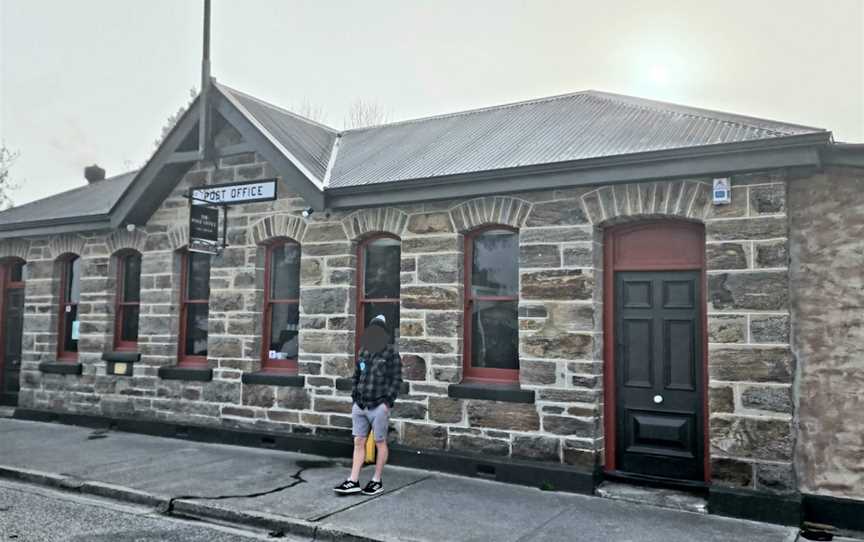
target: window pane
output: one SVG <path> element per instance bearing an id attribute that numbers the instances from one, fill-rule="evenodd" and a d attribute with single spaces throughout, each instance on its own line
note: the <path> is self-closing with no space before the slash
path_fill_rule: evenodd
<path id="1" fill-rule="evenodd" d="M 141 263 L 141 255 L 134 254 L 123 258 L 123 301 L 130 302 L 140 301 L 140 285 Z"/>
<path id="2" fill-rule="evenodd" d="M 22 262 L 14 262 L 9 264 L 10 276 L 9 280 L 12 282 L 21 282 L 25 280 L 26 270 L 26 265 Z"/>
<path id="3" fill-rule="evenodd" d="M 120 310 L 122 311 L 120 335 L 120 341 L 136 342 L 138 338 L 139 312 L 139 306 L 123 306 Z"/>
<path id="4" fill-rule="evenodd" d="M 210 256 L 205 254 L 197 253 L 188 253 L 188 266 L 187 270 L 188 274 L 187 281 L 187 299 L 194 300 L 205 300 L 209 299 L 210 263 Z"/>
<path id="5" fill-rule="evenodd" d="M 472 367 L 481 368 L 518 369 L 518 301 L 480 301 L 473 303 L 472 313 Z"/>
<path id="6" fill-rule="evenodd" d="M 208 304 L 187 304 L 187 311 L 186 332 L 185 343 L 185 354 L 192 356 L 207 356 L 207 350 L 208 320 L 209 308 Z"/>
<path id="7" fill-rule="evenodd" d="M 379 314 L 384 315 L 386 322 L 385 328 L 394 340 L 398 339 L 399 319 L 399 303 L 364 303 L 364 315 L 363 330 L 367 327 L 373 318 Z"/>
<path id="8" fill-rule="evenodd" d="M 270 268 L 271 286 L 271 299 L 276 300 L 295 299 L 299 298 L 300 246 L 292 243 L 276 246 L 271 251 Z"/>
<path id="9" fill-rule="evenodd" d="M 269 346 L 269 359 L 296 359 L 298 355 L 299 345 L 298 331 L 299 313 L 299 305 L 293 304 L 271 304 L 271 334 Z"/>
<path id="10" fill-rule="evenodd" d="M 76 303 L 80 302 L 80 282 L 81 260 L 78 256 L 67 262 L 67 281 L 65 294 L 67 302 Z"/>
<path id="11" fill-rule="evenodd" d="M 506 230 L 488 230 L 475 237 L 473 243 L 472 282 L 472 293 L 476 296 L 517 296 L 518 284 L 518 233 Z"/>
<path id="12" fill-rule="evenodd" d="M 365 244 L 365 266 L 364 270 L 365 284 L 365 298 L 391 298 L 395 299 L 399 297 L 400 281 L 400 263 L 401 253 L 399 240 L 387 238 L 380 238 Z"/>
<path id="13" fill-rule="evenodd" d="M 63 350 L 67 352 L 78 352 L 78 309 L 77 305 L 66 305 L 63 310 L 65 311 L 64 317 Z"/>

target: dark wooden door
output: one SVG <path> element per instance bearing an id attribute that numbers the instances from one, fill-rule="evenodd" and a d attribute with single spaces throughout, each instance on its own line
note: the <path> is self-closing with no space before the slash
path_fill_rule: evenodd
<path id="1" fill-rule="evenodd" d="M 615 344 L 617 469 L 629 473 L 686 480 L 702 480 L 704 476 L 704 449 L 702 335 L 700 305 L 700 271 L 623 271 L 615 273 Z"/>
<path id="2" fill-rule="evenodd" d="M 24 287 L 6 287 L 5 292 L 5 297 L 3 301 L 2 328 L 2 356 L 0 356 L 0 404 L 17 405 L 17 398 L 20 387 L 19 378 L 21 361 L 24 303 Z"/>

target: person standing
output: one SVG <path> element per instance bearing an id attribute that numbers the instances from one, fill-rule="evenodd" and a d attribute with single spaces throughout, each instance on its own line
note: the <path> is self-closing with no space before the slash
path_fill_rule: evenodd
<path id="1" fill-rule="evenodd" d="M 333 489 L 336 493 L 342 495 L 361 493 L 368 495 L 375 495 L 383 492 L 382 476 L 389 452 L 387 441 L 390 413 L 398 396 L 402 382 L 401 359 L 395 348 L 392 336 L 387 330 L 386 318 L 382 315 L 377 315 L 370 323 L 364 331 L 360 341 L 360 349 L 355 365 L 352 392 L 352 434 L 354 438 L 354 447 L 351 473 L 345 481 Z M 359 482 L 359 475 L 365 459 L 365 445 L 370 429 L 373 431 L 376 448 L 376 459 L 374 476 L 361 491 Z"/>

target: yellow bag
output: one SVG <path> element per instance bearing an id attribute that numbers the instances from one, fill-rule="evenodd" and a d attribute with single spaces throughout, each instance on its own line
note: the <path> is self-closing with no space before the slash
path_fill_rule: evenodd
<path id="1" fill-rule="evenodd" d="M 376 448 L 373 431 L 370 430 L 367 439 L 366 443 L 366 447 L 365 464 L 371 464 L 375 463 L 376 459 Z"/>

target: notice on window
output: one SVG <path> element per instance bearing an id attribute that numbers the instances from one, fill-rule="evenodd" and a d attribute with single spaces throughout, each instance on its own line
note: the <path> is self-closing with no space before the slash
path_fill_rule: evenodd
<path id="1" fill-rule="evenodd" d="M 71 331 L 71 339 L 74 340 L 79 340 L 80 321 L 76 320 L 72 322 Z"/>

